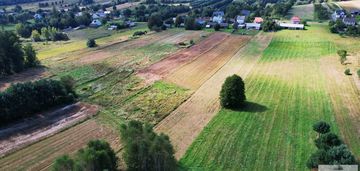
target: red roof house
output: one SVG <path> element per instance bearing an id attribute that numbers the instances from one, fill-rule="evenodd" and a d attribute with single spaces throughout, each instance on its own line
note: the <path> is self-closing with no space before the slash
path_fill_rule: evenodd
<path id="1" fill-rule="evenodd" d="M 300 17 L 296 16 L 294 16 L 291 18 L 291 22 L 294 24 L 300 24 L 301 20 Z"/>
<path id="2" fill-rule="evenodd" d="M 255 17 L 254 22 L 255 23 L 261 24 L 263 22 L 263 18 L 259 17 Z"/>

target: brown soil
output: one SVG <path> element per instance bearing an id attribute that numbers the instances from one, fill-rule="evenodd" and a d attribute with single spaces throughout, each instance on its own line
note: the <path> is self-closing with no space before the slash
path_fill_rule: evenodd
<path id="1" fill-rule="evenodd" d="M 23 82 L 36 80 L 47 76 L 48 74 L 48 73 L 45 68 L 32 68 L 34 69 L 29 69 L 20 73 L 16 74 L 0 79 L 0 92 L 3 91 L 12 84 L 17 83 Z"/>
<path id="2" fill-rule="evenodd" d="M 190 89 L 197 89 L 208 79 L 216 72 L 241 48 L 249 41 L 251 37 L 239 36 L 232 35 L 232 36 L 225 39 L 222 43 L 197 57 L 195 60 L 179 68 L 175 71 L 163 79 L 175 83 L 183 87 Z"/>
<path id="3" fill-rule="evenodd" d="M 30 144 L 55 134 L 62 130 L 75 124 L 97 113 L 99 107 L 92 105 L 81 103 L 77 103 L 75 104 L 69 105 L 62 108 L 44 113 L 24 120 L 10 125 L 5 127 L 1 128 L 0 133 L 0 157 L 10 152 L 26 146 Z"/>
<path id="4" fill-rule="evenodd" d="M 155 130 L 169 135 L 171 141 L 176 151 L 176 158 L 180 158 L 186 151 L 189 146 L 207 124 L 215 115 L 219 109 L 219 99 L 218 99 L 221 86 L 226 78 L 227 77 L 233 74 L 239 74 L 242 78 L 246 78 L 247 76 L 253 68 L 260 57 L 263 50 L 267 47 L 271 40 L 273 34 L 266 34 L 260 33 L 251 40 L 251 42 L 239 50 L 224 66 L 209 79 L 185 102 L 181 105 L 167 117 L 156 126 Z M 253 47 L 251 47 L 253 43 L 258 43 L 259 45 L 255 52 Z"/>
<path id="5" fill-rule="evenodd" d="M 171 55 L 167 57 L 159 62 L 139 71 L 138 72 L 138 76 L 142 77 L 143 78 L 149 82 L 155 81 L 161 79 L 168 74 L 180 67 L 194 60 L 202 54 L 210 50 L 218 45 L 230 35 L 223 33 L 215 33 L 210 36 L 204 40 L 197 44 L 187 49 L 182 50 L 177 53 Z"/>

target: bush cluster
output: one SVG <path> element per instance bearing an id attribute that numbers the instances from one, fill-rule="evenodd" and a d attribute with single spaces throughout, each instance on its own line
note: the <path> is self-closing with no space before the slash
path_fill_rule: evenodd
<path id="1" fill-rule="evenodd" d="M 117 162 L 118 160 L 114 151 L 106 141 L 100 140 L 91 140 L 87 145 L 87 147 L 79 150 L 76 154 L 74 159 L 73 159 L 67 155 L 59 156 L 54 162 L 52 169 L 54 171 L 75 171 L 73 170 L 80 171 L 113 171 L 117 170 L 118 165 Z"/>
<path id="2" fill-rule="evenodd" d="M 57 105 L 68 104 L 74 101 L 76 96 L 70 88 L 65 86 L 62 82 L 54 80 L 43 79 L 38 81 L 32 82 L 20 83 L 12 85 L 7 89 L 3 92 L 0 93 L 0 125 L 4 125 L 10 122 L 14 121 L 33 115 L 38 112 L 48 109 Z"/>
<path id="3" fill-rule="evenodd" d="M 310 156 L 307 162 L 307 167 L 311 169 L 316 168 L 321 164 L 326 165 L 347 165 L 356 164 L 357 162 L 355 158 L 351 152 L 340 138 L 335 134 L 330 132 L 330 125 L 323 121 L 319 121 L 313 125 L 313 130 L 319 133 L 318 138 L 314 142 L 318 150 Z"/>

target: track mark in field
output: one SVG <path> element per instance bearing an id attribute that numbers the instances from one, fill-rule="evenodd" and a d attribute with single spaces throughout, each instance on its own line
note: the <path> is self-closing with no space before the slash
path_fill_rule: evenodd
<path id="1" fill-rule="evenodd" d="M 272 38 L 272 34 L 259 33 L 249 43 L 238 51 L 225 65 L 208 80 L 185 102 L 181 105 L 166 118 L 157 125 L 155 129 L 156 131 L 165 133 L 169 136 L 176 152 L 176 158 L 180 158 L 193 141 L 207 124 L 218 111 L 219 109 L 219 102 L 218 98 L 221 87 L 222 84 L 227 77 L 233 74 L 238 74 L 244 79 L 250 72 L 262 54 L 261 52 L 268 46 Z"/>
<path id="2" fill-rule="evenodd" d="M 163 79 L 169 81 L 186 88 L 196 90 L 208 79 L 222 67 L 231 57 L 235 55 L 237 51 L 241 48 L 249 41 L 251 37 L 243 36 L 238 36 L 232 35 L 225 39 L 221 44 L 202 54 L 193 61 L 179 68 Z"/>
<path id="3" fill-rule="evenodd" d="M 147 82 L 151 82 L 162 79 L 163 77 L 167 75 L 173 71 L 177 68 L 182 66 L 194 60 L 200 55 L 210 50 L 221 43 L 226 38 L 228 34 L 222 33 L 214 33 L 209 37 L 202 41 L 200 43 L 193 46 L 191 48 L 182 50 L 177 53 L 173 54 L 154 64 L 146 68 L 139 71 L 138 72 L 138 76 L 144 78 Z"/>
<path id="4" fill-rule="evenodd" d="M 0 170 L 48 170 L 52 163 L 55 158 L 61 155 L 66 154 L 73 154 L 79 149 L 86 145 L 87 142 L 93 139 L 103 139 L 107 140 L 116 151 L 120 148 L 119 142 L 118 133 L 115 131 L 99 124 L 93 119 L 91 119 L 66 130 L 53 136 L 33 144 L 25 148 L 11 154 L 5 157 L 0 159 Z"/>

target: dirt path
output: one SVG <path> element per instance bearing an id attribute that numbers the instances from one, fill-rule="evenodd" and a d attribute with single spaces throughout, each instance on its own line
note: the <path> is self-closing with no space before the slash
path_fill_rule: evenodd
<path id="1" fill-rule="evenodd" d="M 173 54 L 154 64 L 146 68 L 139 71 L 138 72 L 138 76 L 142 77 L 143 78 L 149 82 L 155 81 L 161 79 L 173 71 L 182 66 L 194 60 L 202 54 L 210 50 L 218 45 L 224 40 L 228 37 L 228 34 L 222 33 L 215 33 L 210 36 L 204 40 L 197 44 L 187 49 L 182 50 L 177 53 Z"/>
<path id="2" fill-rule="evenodd" d="M 169 81 L 186 88 L 194 90 L 198 89 L 199 87 L 215 73 L 226 63 L 228 62 L 230 58 L 236 54 L 238 50 L 244 46 L 250 39 L 252 37 L 244 36 L 239 36 L 231 35 L 222 42 L 221 44 L 202 54 L 190 63 L 179 68 L 175 71 L 166 77 L 164 80 Z"/>
<path id="3" fill-rule="evenodd" d="M 186 151 L 196 137 L 219 110 L 219 102 L 218 98 L 221 86 L 227 76 L 234 74 L 238 74 L 244 78 L 247 76 L 260 57 L 263 50 L 267 47 L 271 40 L 273 34 L 268 34 L 260 33 L 253 38 L 249 43 L 238 51 L 225 65 L 208 80 L 185 102 L 174 111 L 166 118 L 155 127 L 156 131 L 165 133 L 169 136 L 176 152 L 176 158 L 180 158 Z"/>

